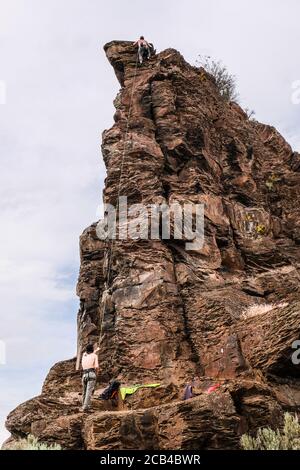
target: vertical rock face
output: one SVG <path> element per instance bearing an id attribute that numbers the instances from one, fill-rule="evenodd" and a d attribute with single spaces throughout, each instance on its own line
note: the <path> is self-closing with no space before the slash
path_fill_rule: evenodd
<path id="1" fill-rule="evenodd" d="M 79 375 L 74 372 L 75 361 L 60 363 L 52 369 L 43 387 L 42 395 L 20 406 L 9 415 L 7 425 L 14 438 L 31 432 L 46 441 L 57 441 L 67 448 L 107 449 L 156 448 L 233 448 L 237 446 L 240 433 L 264 425 L 279 424 L 283 409 L 300 410 L 300 368 L 292 359 L 294 341 L 300 338 L 299 305 L 300 220 L 299 211 L 300 189 L 300 155 L 293 151 L 276 129 L 249 119 L 237 104 L 225 102 L 220 95 L 213 78 L 203 70 L 190 66 L 176 50 L 169 49 L 153 57 L 141 67 L 137 65 L 136 52 L 129 42 L 113 41 L 105 46 L 106 55 L 113 67 L 121 88 L 114 103 L 116 108 L 113 127 L 103 132 L 102 151 L 107 170 L 103 201 L 117 206 L 118 196 L 127 196 L 129 205 L 203 203 L 205 210 L 204 245 L 187 251 L 184 241 L 171 238 L 102 241 L 97 237 L 95 224 L 85 230 L 80 240 L 81 266 L 77 292 L 81 302 L 78 320 L 78 358 L 87 342 L 99 343 L 101 371 L 99 387 L 115 377 L 128 384 L 159 381 L 163 386 L 155 391 L 140 391 L 123 405 L 127 411 L 103 413 L 103 404 L 95 400 L 93 414 L 87 418 L 78 412 Z M 200 377 L 200 396 L 187 403 L 180 402 L 183 384 L 196 375 Z M 202 393 L 209 384 L 219 381 L 223 386 L 213 397 Z"/>

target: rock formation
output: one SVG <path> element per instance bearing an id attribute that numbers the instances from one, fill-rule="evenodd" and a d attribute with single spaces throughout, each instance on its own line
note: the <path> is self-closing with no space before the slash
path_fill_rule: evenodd
<path id="1" fill-rule="evenodd" d="M 78 320 L 78 357 L 88 342 L 99 343 L 100 374 L 98 388 L 102 388 L 114 377 L 126 384 L 160 382 L 162 386 L 154 390 L 143 389 L 126 399 L 120 411 L 94 398 L 92 414 L 80 414 L 80 374 L 75 369 L 75 359 L 56 364 L 47 376 L 41 395 L 21 405 L 8 416 L 7 427 L 13 439 L 31 433 L 46 442 L 57 442 L 67 449 L 238 449 L 241 432 L 254 432 L 260 426 L 281 424 L 283 410 L 300 411 L 300 366 L 292 362 L 293 342 L 300 338 L 300 300 L 299 279 L 300 245 L 300 157 L 274 128 L 250 119 L 236 103 L 224 101 L 213 78 L 203 69 L 190 66 L 175 49 L 167 49 L 137 68 L 135 51 L 130 42 L 113 41 L 103 48 L 121 86 L 115 102 L 114 126 L 103 133 L 102 151 L 107 170 L 103 201 L 117 206 L 118 195 L 127 195 L 129 204 L 203 203 L 205 207 L 205 241 L 201 248 L 186 251 L 184 241 L 172 238 L 152 240 L 115 240 L 113 244 L 98 238 L 95 224 L 85 230 L 80 239 L 81 265 L 77 291 L 80 301 Z M 184 385 L 194 376 L 199 376 L 198 397 L 181 402 Z M 205 392 L 210 384 L 221 383 L 220 389 L 209 395 Z"/>

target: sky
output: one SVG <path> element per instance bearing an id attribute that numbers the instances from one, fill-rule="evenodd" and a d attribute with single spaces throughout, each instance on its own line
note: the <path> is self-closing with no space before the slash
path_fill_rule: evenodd
<path id="1" fill-rule="evenodd" d="M 242 106 L 256 111 L 256 119 L 276 126 L 296 150 L 300 150 L 300 99 L 295 99 L 295 94 L 300 88 L 300 2 L 296 0 L 201 0 L 154 0 L 150 2 L 111 0 L 0 0 L 0 294 L 1 302 L 0 325 L 0 443 L 5 439 L 4 420 L 8 412 L 23 401 L 37 395 L 47 372 L 55 362 L 74 357 L 76 350 L 76 317 L 78 306 L 75 289 L 79 266 L 78 238 L 83 229 L 98 219 L 105 172 L 100 149 L 102 131 L 113 124 L 113 100 L 118 91 L 119 85 L 103 51 L 103 45 L 113 39 L 136 40 L 142 33 L 159 51 L 171 47 L 179 50 L 190 63 L 195 64 L 199 55 L 208 55 L 222 61 L 236 77 Z"/>

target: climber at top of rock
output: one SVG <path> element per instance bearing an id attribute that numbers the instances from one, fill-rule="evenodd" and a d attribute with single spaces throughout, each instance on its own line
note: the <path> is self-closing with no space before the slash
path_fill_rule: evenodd
<path id="1" fill-rule="evenodd" d="M 144 39 L 144 36 L 140 36 L 140 37 L 134 44 L 134 46 L 138 45 L 138 53 L 139 63 L 142 64 L 144 59 L 150 59 L 151 53 L 151 47 L 149 43 Z"/>
<path id="2" fill-rule="evenodd" d="M 90 404 L 92 396 L 93 395 L 96 383 L 97 373 L 99 369 L 98 358 L 94 350 L 94 346 L 88 343 L 86 350 L 83 354 L 82 359 L 82 367 L 83 371 L 82 380 L 82 385 L 83 389 L 82 398 L 83 411 L 87 411 L 90 407 Z"/>

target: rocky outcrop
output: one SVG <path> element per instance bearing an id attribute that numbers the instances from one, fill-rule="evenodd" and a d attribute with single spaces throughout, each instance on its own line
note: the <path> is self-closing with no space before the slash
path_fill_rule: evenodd
<path id="1" fill-rule="evenodd" d="M 112 449 L 116 450 L 135 449 L 183 449 L 187 450 L 201 448 L 214 449 L 222 447 L 229 449 L 237 446 L 237 441 L 239 422 L 231 397 L 225 393 L 221 395 L 197 397 L 185 402 L 178 402 L 140 410 L 136 410 L 124 413 L 116 412 L 112 415 L 101 413 L 95 413 L 86 420 L 83 432 L 86 448 L 90 450 L 101 450 Z"/>
<path id="2" fill-rule="evenodd" d="M 300 366 L 291 361 L 293 342 L 300 338 L 299 306 L 300 219 L 299 213 L 300 181 L 300 157 L 274 128 L 249 119 L 239 105 L 223 101 L 212 76 L 202 69 L 190 66 L 176 50 L 169 49 L 153 57 L 141 67 L 136 66 L 136 55 L 131 43 L 114 41 L 104 47 L 121 86 L 115 102 L 114 126 L 103 133 L 102 151 L 107 170 L 103 201 L 117 206 L 118 195 L 127 195 L 129 204 L 202 203 L 205 208 L 205 245 L 186 251 L 184 241 L 170 238 L 101 241 L 97 236 L 95 224 L 85 230 L 80 240 L 81 266 L 77 290 L 80 300 L 78 319 L 78 358 L 87 342 L 99 343 L 100 374 L 98 388 L 104 387 L 110 379 L 117 378 L 128 384 L 157 381 L 163 384 L 157 390 L 139 390 L 118 409 L 93 398 L 93 413 L 88 416 L 79 413 L 80 375 L 75 370 L 75 360 L 57 364 L 49 373 L 40 396 L 20 406 L 9 415 L 6 425 L 14 438 L 31 433 L 48 442 L 59 442 L 64 448 L 91 449 L 188 449 L 237 448 L 240 434 L 247 431 L 253 432 L 260 426 L 280 424 L 283 410 L 300 411 Z M 196 375 L 200 378 L 198 396 L 187 402 L 181 402 L 183 385 Z M 210 384 L 221 382 L 221 388 L 211 396 L 204 393 Z"/>

